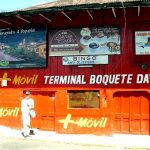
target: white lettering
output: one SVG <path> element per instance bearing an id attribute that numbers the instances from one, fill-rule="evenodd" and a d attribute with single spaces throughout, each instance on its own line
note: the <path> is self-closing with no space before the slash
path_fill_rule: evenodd
<path id="1" fill-rule="evenodd" d="M 45 82 L 43 83 L 47 84 L 49 76 L 44 76 L 45 80 Z"/>
<path id="2" fill-rule="evenodd" d="M 143 75 L 142 74 L 138 74 L 137 77 L 136 83 L 138 84 L 142 83 L 143 79 Z"/>
<path id="3" fill-rule="evenodd" d="M 90 84 L 94 84 L 95 82 L 95 78 L 96 76 L 95 75 L 91 75 L 90 78 Z"/>
<path id="4" fill-rule="evenodd" d="M 48 84 L 86 84 L 85 77 L 84 75 L 73 75 L 69 76 L 65 75 L 67 76 L 44 76 L 45 80 L 45 82 L 43 83 Z"/>
<path id="5" fill-rule="evenodd" d="M 120 84 L 132 84 L 133 78 L 134 77 L 133 74 L 106 74 L 102 75 L 100 74 L 96 75 L 92 74 L 89 78 L 89 82 L 88 84 L 94 85 L 99 84 L 107 86 L 107 85 Z M 85 75 L 74 75 L 50 76 L 46 76 L 48 75 L 44 76 L 44 84 L 78 84 L 87 84 L 86 80 L 88 79 L 88 76 L 85 80 Z M 150 82 L 150 74 L 137 74 L 134 81 L 137 83 L 135 84 L 149 84 Z M 33 83 L 37 80 L 37 75 L 33 75 L 33 77 L 23 77 L 21 78 L 20 76 L 14 80 L 17 85 L 18 81 L 20 83 L 18 84 Z"/>
<path id="6" fill-rule="evenodd" d="M 144 78 L 143 83 L 149 83 L 149 74 L 146 74 Z"/>
<path id="7" fill-rule="evenodd" d="M 133 74 L 113 74 L 109 75 L 99 75 L 95 76 L 97 75 L 92 75 L 91 74 L 89 83 L 92 84 L 102 84 L 106 85 L 111 84 L 122 84 L 126 83 L 127 84 L 131 84 L 132 82 Z"/>
<path id="8" fill-rule="evenodd" d="M 121 84 L 124 84 L 125 83 L 125 79 L 127 76 L 127 74 L 122 74 L 121 77 L 122 75 L 122 79 Z"/>
<path id="9" fill-rule="evenodd" d="M 132 82 L 131 83 L 133 75 L 131 74 L 129 74 L 127 78 L 127 84 L 131 84 Z"/>
<path id="10" fill-rule="evenodd" d="M 120 74 L 117 74 L 115 78 L 115 84 L 119 84 L 120 76 Z"/>
<path id="11" fill-rule="evenodd" d="M 143 84 L 141 83 L 145 84 L 143 83 L 148 84 L 150 83 L 150 74 L 138 74 L 137 77 L 136 83 L 139 84 Z"/>

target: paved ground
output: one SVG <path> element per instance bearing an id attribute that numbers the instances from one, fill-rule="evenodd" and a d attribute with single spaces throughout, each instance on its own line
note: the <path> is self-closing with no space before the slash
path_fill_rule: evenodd
<path id="1" fill-rule="evenodd" d="M 47 140 L 42 140 L 38 139 L 34 140 L 32 139 L 10 138 L 6 137 L 2 139 L 1 138 L 0 146 L 0 150 L 148 150 L 147 148 L 137 147 L 130 147 L 120 146 L 100 145 L 83 144 L 67 143 L 58 142 L 54 142 Z"/>
<path id="2" fill-rule="evenodd" d="M 49 150 L 47 149 L 56 150 L 134 150 L 150 150 L 150 136 L 146 136 L 128 135 L 122 135 L 116 134 L 111 137 L 102 136 L 90 135 L 78 135 L 70 134 L 72 135 L 64 134 L 58 134 L 54 132 L 50 132 L 44 131 L 35 130 L 35 135 L 25 139 L 21 136 L 20 131 L 0 126 L 0 150 L 29 150 L 33 149 L 40 150 Z"/>

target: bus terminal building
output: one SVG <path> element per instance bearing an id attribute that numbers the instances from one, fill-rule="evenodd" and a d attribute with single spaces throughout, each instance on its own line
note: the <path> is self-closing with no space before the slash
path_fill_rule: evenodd
<path id="1" fill-rule="evenodd" d="M 150 18 L 148 13 L 150 10 L 150 4 L 148 1 L 116 0 L 109 0 L 81 1 L 73 0 L 69 1 L 65 0 L 63 1 L 57 1 L 40 5 L 22 10 L 10 12 L 1 12 L 0 15 L 0 125 L 16 128 L 20 129 L 22 125 L 21 120 L 21 101 L 26 90 L 30 90 L 31 94 L 35 102 L 36 117 L 32 121 L 32 127 L 44 130 L 55 131 L 58 133 L 77 134 L 113 135 L 114 133 L 150 135 Z"/>

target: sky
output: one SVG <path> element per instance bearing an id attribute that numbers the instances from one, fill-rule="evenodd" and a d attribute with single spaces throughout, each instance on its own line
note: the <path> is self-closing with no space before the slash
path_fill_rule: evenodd
<path id="1" fill-rule="evenodd" d="M 33 6 L 44 3 L 55 1 L 56 0 L 0 0 L 0 12 L 11 11 L 17 10 L 25 8 L 32 6 Z"/>

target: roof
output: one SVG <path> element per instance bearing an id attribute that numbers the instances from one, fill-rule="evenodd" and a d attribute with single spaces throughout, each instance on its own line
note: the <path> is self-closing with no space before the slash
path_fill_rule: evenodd
<path id="1" fill-rule="evenodd" d="M 29 24 L 34 23 L 31 25 L 39 25 L 40 23 L 39 24 L 40 20 L 42 25 L 43 24 L 52 23 L 52 20 L 56 20 L 57 16 L 59 16 L 59 14 L 62 14 L 70 20 L 72 20 L 68 15 L 68 13 L 73 12 L 71 13 L 78 11 L 79 12 L 86 11 L 92 18 L 92 14 L 91 16 L 90 11 L 99 10 L 110 9 L 119 8 L 138 7 L 145 7 L 150 6 L 150 1 L 148 0 L 59 0 L 52 2 L 34 6 L 33 7 L 29 7 L 25 9 L 15 11 L 11 12 L 4 12 L 0 13 L 0 28 L 15 27 L 22 26 L 26 24 Z M 46 23 L 42 20 L 43 18 Z"/>
<path id="2" fill-rule="evenodd" d="M 54 11 L 74 10 L 78 10 L 93 9 L 108 9 L 113 7 L 116 8 L 130 7 L 141 6 L 150 6 L 150 1 L 148 0 L 56 0 L 56 1 L 48 3 L 44 3 L 44 4 L 37 5 L 20 10 L 18 10 L 11 12 L 4 12 L 0 13 L 0 17 L 3 16 L 8 16 L 18 14 L 31 14 L 47 12 Z"/>
<path id="3" fill-rule="evenodd" d="M 31 10 L 35 9 L 48 8 L 57 7 L 74 6 L 84 5 L 95 4 L 108 4 L 113 3 L 114 6 L 118 4 L 116 3 L 136 3 L 134 4 L 141 2 L 148 2 L 148 0 L 58 0 L 53 2 L 47 3 L 46 3 L 30 7 L 29 7 L 23 10 Z"/>

